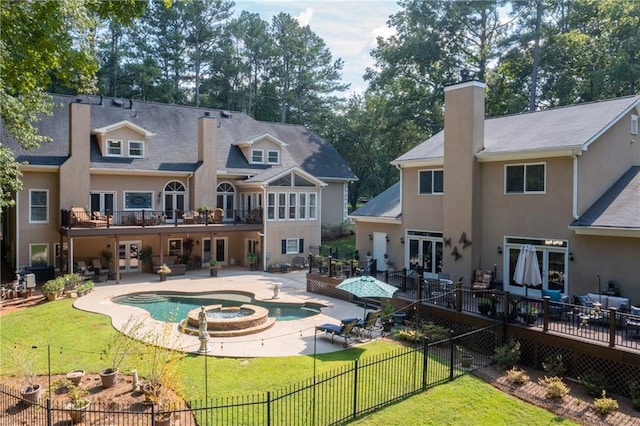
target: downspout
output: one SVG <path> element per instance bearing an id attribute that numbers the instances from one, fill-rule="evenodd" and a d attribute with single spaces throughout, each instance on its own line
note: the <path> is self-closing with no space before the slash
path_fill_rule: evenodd
<path id="1" fill-rule="evenodd" d="M 572 187 L 572 214 L 574 219 L 578 220 L 580 216 L 578 214 L 578 158 L 576 154 L 572 154 L 571 156 L 573 160 L 573 174 L 572 178 L 573 182 Z"/>
<path id="2" fill-rule="evenodd" d="M 402 187 L 403 185 L 402 168 L 399 164 L 395 164 L 395 166 L 400 172 L 400 177 L 399 181 L 400 187 L 400 193 L 399 198 L 401 209 L 401 214 L 402 216 L 403 206 L 402 200 L 403 194 Z M 407 261 L 408 257 L 409 244 L 407 238 L 406 244 L 403 244 L 403 267 L 406 268 L 409 266 Z M 406 229 L 402 229 L 403 237 L 401 237 L 406 239 Z"/>
<path id="3" fill-rule="evenodd" d="M 187 176 L 187 193 L 190 194 L 190 181 L 193 177 L 194 175 L 194 171 Z M 191 210 L 190 206 L 191 204 L 191 200 L 189 200 L 189 209 Z M 194 206 L 194 210 L 195 208 L 197 206 Z M 195 195 L 194 193 L 194 197 L 195 199 Z M 177 218 L 176 219 L 177 221 Z"/>
<path id="4" fill-rule="evenodd" d="M 266 228 L 267 222 L 268 207 L 267 192 L 267 185 L 260 185 L 263 191 L 262 204 L 262 232 L 259 232 L 261 247 L 260 246 L 262 261 L 263 272 L 267 270 L 266 258 L 266 254 L 268 245 Z M 246 252 L 242 254 L 246 259 Z"/>

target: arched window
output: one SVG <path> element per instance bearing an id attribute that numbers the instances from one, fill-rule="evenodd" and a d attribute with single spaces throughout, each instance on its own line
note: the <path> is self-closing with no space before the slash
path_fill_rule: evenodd
<path id="1" fill-rule="evenodd" d="M 179 181 L 171 181 L 166 184 L 163 191 L 164 208 L 163 206 L 164 213 L 168 221 L 175 221 L 175 210 L 184 211 L 186 204 L 185 205 L 186 190 L 185 186 Z M 178 213 L 178 219 L 182 216 Z"/>
<path id="2" fill-rule="evenodd" d="M 217 207 L 223 209 L 224 213 L 224 220 L 234 220 L 235 199 L 236 193 L 235 189 L 233 185 L 227 182 L 221 182 L 217 188 Z"/>

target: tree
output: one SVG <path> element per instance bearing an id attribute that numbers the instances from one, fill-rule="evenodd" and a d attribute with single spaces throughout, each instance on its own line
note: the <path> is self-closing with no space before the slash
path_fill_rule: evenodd
<path id="1" fill-rule="evenodd" d="M 40 116 L 52 113 L 51 98 L 45 92 L 54 82 L 58 85 L 72 87 L 79 91 L 92 91 L 97 63 L 92 51 L 93 29 L 98 18 L 114 17 L 124 22 L 144 10 L 145 4 L 134 0 L 94 2 L 79 0 L 68 0 L 64 2 L 54 1 L 26 2 L 4 1 L 0 3 L 0 114 L 3 126 L 3 137 L 10 136 L 27 150 L 33 150 L 48 139 L 37 134 L 35 124 Z M 21 188 L 19 166 L 15 161 L 13 153 L 4 146 L 0 148 L 0 211 L 14 204 L 14 193 Z"/>

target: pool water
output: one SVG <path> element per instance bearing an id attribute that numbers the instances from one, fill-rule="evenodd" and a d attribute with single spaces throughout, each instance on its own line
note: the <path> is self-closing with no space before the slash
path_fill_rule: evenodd
<path id="1" fill-rule="evenodd" d="M 309 303 L 300 304 L 288 303 L 275 303 L 258 301 L 245 294 L 223 293 L 216 293 L 205 295 L 189 295 L 170 293 L 135 293 L 111 299 L 114 303 L 142 308 L 149 312 L 153 319 L 169 322 L 178 322 L 186 317 L 190 310 L 204 306 L 220 304 L 226 307 L 237 306 L 248 303 L 266 308 L 269 312 L 268 316 L 280 321 L 296 320 L 312 316 L 321 312 L 321 305 Z"/>

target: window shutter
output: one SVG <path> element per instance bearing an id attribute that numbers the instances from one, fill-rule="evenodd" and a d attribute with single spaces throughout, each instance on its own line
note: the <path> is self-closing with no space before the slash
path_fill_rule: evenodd
<path id="1" fill-rule="evenodd" d="M 282 254 L 286 254 L 286 248 L 287 244 L 286 239 L 282 239 L 284 240 L 281 240 L 281 252 Z"/>
<path id="2" fill-rule="evenodd" d="M 304 239 L 300 238 L 299 241 L 299 253 L 304 253 Z"/>

